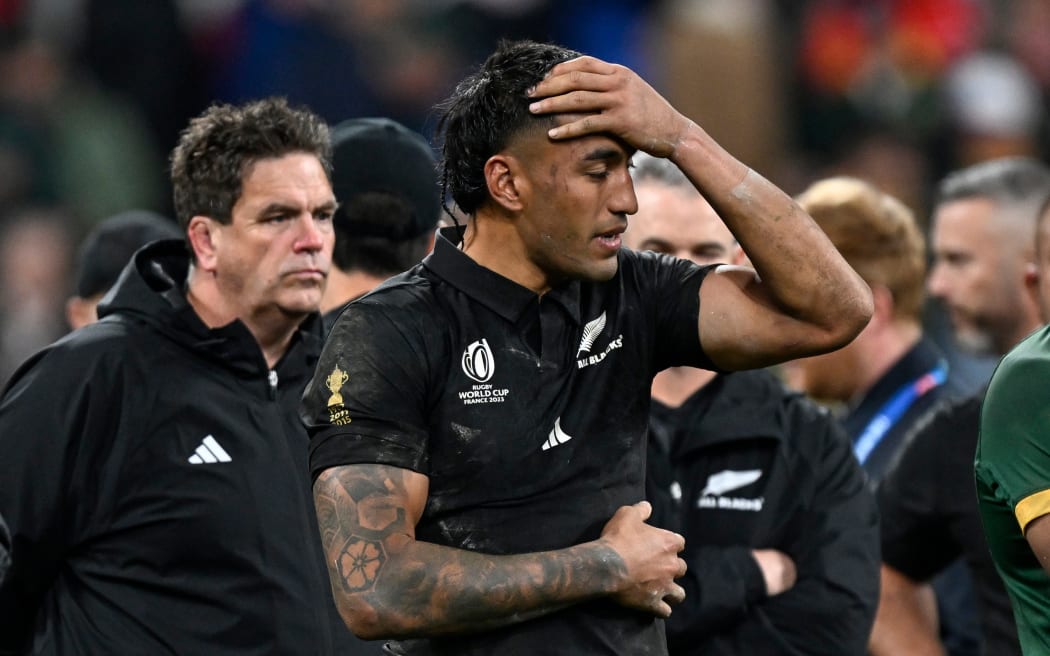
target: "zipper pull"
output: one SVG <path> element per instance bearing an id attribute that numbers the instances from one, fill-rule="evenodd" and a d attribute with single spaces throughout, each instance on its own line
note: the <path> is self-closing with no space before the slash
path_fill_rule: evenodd
<path id="1" fill-rule="evenodd" d="M 272 399 L 277 399 L 278 375 L 275 369 L 269 370 L 268 379 L 270 387 L 270 394 Z"/>

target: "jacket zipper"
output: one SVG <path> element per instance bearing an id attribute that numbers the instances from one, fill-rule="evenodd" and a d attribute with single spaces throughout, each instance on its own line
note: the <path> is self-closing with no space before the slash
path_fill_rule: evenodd
<path id="1" fill-rule="evenodd" d="M 268 379 L 270 388 L 270 396 L 271 400 L 275 400 L 277 397 L 278 379 L 278 375 L 275 369 L 269 370 Z"/>

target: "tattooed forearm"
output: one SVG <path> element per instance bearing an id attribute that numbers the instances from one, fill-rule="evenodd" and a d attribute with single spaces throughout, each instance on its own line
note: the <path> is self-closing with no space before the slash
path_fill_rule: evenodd
<path id="1" fill-rule="evenodd" d="M 609 593 L 613 583 L 625 575 L 623 562 L 614 550 L 598 541 L 558 551 L 510 556 L 496 556 L 414 541 L 414 527 L 426 499 L 425 479 L 407 470 L 377 465 L 354 465 L 327 470 L 318 478 L 314 493 L 323 545 L 335 597 L 345 621 L 362 637 L 408 637 L 481 630 L 506 625 L 543 615 L 580 601 Z"/>

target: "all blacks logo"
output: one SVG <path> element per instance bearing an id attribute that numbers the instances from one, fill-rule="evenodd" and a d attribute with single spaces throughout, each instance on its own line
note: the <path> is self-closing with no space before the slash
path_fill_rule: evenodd
<path id="1" fill-rule="evenodd" d="M 494 361 L 492 352 L 485 338 L 472 343 L 467 347 L 462 356 L 462 369 L 467 376 L 480 383 L 484 383 L 491 379 L 494 372 Z"/>

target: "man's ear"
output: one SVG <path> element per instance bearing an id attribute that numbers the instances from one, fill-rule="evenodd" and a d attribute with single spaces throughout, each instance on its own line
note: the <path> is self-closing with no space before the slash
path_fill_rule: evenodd
<path id="1" fill-rule="evenodd" d="M 496 204 L 510 212 L 520 212 L 524 206 L 522 195 L 529 189 L 522 164 L 516 157 L 503 152 L 492 156 L 485 163 L 484 172 L 489 195 Z"/>
<path id="2" fill-rule="evenodd" d="M 1039 270 L 1038 265 L 1034 262 L 1026 262 L 1024 270 L 1024 285 L 1030 289 L 1038 288 L 1039 278 Z"/>
<path id="3" fill-rule="evenodd" d="M 214 271 L 216 266 L 217 250 L 222 238 L 221 230 L 219 230 L 220 224 L 211 218 L 199 214 L 190 219 L 187 229 L 188 238 L 194 253 L 197 267 L 205 271 Z"/>

